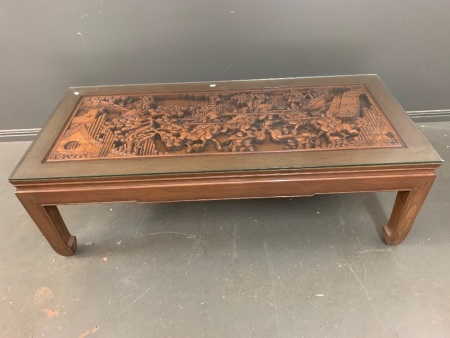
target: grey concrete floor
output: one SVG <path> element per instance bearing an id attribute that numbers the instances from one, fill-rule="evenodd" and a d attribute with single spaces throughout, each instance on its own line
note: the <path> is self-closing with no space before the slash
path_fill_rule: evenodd
<path id="1" fill-rule="evenodd" d="M 0 333 L 1 337 L 323 337 L 450 337 L 450 262 L 449 193 L 450 183 L 448 163 L 439 168 L 438 178 L 408 238 L 398 247 L 384 246 L 377 233 L 387 219 L 393 205 L 394 193 L 373 193 L 317 196 L 304 198 L 153 204 L 132 203 L 65 206 L 59 208 L 70 230 L 78 238 L 79 248 L 76 256 L 65 258 L 54 253 L 16 199 L 6 179 L 28 146 L 28 142 L 0 143 L 1 162 L 0 167 Z M 419 126 L 444 159 L 450 160 L 450 123 L 425 123 Z"/>

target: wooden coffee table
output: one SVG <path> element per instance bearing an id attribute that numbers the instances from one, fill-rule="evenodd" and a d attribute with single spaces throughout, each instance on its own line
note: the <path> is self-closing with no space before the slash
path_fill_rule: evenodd
<path id="1" fill-rule="evenodd" d="M 398 191 L 391 217 L 384 227 L 384 239 L 387 244 L 400 244 L 407 235 L 435 179 L 435 169 L 441 165 L 441 159 L 376 75 L 349 76 L 217 82 L 88 87 L 70 88 L 39 135 L 10 177 L 10 181 L 16 188 L 16 195 L 54 250 L 61 255 L 74 255 L 77 245 L 76 238 L 70 234 L 57 208 L 61 204 L 137 201 L 142 202 L 157 202 L 307 196 L 317 194 L 386 191 Z"/>

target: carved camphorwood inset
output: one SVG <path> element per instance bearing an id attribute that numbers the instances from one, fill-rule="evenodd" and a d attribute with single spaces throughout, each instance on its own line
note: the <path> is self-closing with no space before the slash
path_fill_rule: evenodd
<path id="1" fill-rule="evenodd" d="M 193 93 L 165 93 L 142 95 L 84 96 L 77 107 L 67 127 L 47 157 L 48 161 L 123 157 L 179 155 L 203 153 L 292 151 L 318 149 L 399 147 L 403 145 L 401 139 L 380 110 L 372 102 L 363 86 L 345 87 L 304 87 L 264 90 Z"/>

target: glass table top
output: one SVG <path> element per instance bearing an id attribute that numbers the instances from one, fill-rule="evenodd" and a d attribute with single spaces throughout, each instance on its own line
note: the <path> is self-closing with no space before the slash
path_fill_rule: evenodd
<path id="1" fill-rule="evenodd" d="M 440 163 L 441 159 L 406 114 L 402 108 L 376 75 L 356 75 L 329 77 L 277 79 L 215 82 L 86 87 L 70 88 L 37 138 L 11 176 L 10 180 L 27 180 L 146 175 L 182 174 L 209 172 L 248 171 L 432 163 Z"/>

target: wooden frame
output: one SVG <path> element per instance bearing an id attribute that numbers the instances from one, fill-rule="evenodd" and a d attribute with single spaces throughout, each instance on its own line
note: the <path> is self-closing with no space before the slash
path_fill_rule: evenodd
<path id="1" fill-rule="evenodd" d="M 57 205 L 65 204 L 136 201 L 141 202 L 161 202 L 274 197 L 309 196 L 314 194 L 380 191 L 399 191 L 390 220 L 384 227 L 384 236 L 386 244 L 399 244 L 407 235 L 430 189 L 435 177 L 435 169 L 441 165 L 441 159 L 411 121 L 377 76 L 366 75 L 360 76 L 222 82 L 215 82 L 216 89 L 251 90 L 257 88 L 274 88 L 294 86 L 364 85 L 400 136 L 405 145 L 397 148 L 334 150 L 299 152 L 227 154 L 214 156 L 172 158 L 168 157 L 129 159 L 107 159 L 87 161 L 57 162 L 45 162 L 45 158 L 66 124 L 80 97 L 84 95 L 102 95 L 108 93 L 132 93 L 159 91 L 172 92 L 210 88 L 211 83 L 71 88 L 38 138 L 30 148 L 10 178 L 19 199 L 55 251 L 62 255 L 74 255 L 76 248 L 76 238 L 69 233 L 57 209 Z"/>

